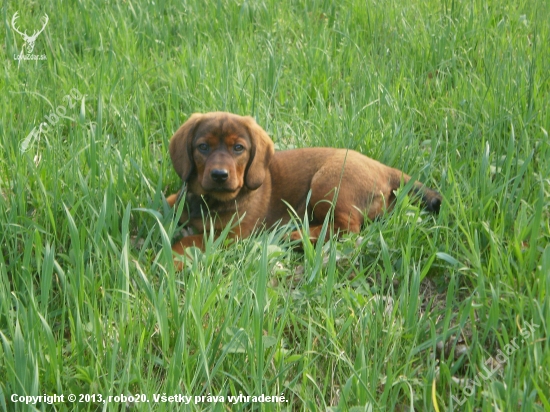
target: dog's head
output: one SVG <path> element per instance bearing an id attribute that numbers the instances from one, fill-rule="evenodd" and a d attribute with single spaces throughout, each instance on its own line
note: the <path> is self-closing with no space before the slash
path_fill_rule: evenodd
<path id="1" fill-rule="evenodd" d="M 170 154 L 174 168 L 182 180 L 190 182 L 190 190 L 201 195 L 207 194 L 219 200 L 224 201 L 230 200 L 236 197 L 243 186 L 253 191 L 261 186 L 265 178 L 267 169 L 274 152 L 273 143 L 265 131 L 256 123 L 252 117 L 245 117 L 223 112 L 213 112 L 204 114 L 195 113 L 178 129 L 170 141 Z"/>

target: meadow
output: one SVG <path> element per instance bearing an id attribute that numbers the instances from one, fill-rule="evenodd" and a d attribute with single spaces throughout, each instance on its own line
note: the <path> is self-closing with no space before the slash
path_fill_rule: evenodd
<path id="1" fill-rule="evenodd" d="M 240 410 L 291 411 L 550 411 L 550 3 L 546 0 L 411 0 L 407 2 L 392 0 L 253 0 L 182 1 L 47 0 L 2 3 L 0 106 L 0 411 Z M 168 141 L 176 129 L 193 113 L 219 110 L 254 116 L 279 148 L 322 146 L 352 148 L 408 173 L 442 193 L 444 200 L 439 216 L 424 213 L 402 189 L 394 210 L 357 233 L 314 246 L 306 240 L 300 253 L 286 239 L 291 227 L 278 227 L 233 244 L 209 234 L 205 252 L 193 250 L 194 260 L 180 273 L 173 268 L 170 244 L 181 228 L 163 199 L 181 187 L 168 156 Z M 17 11 L 16 28 L 30 35 L 48 21 L 29 54 L 40 56 L 26 60 L 18 57 L 31 48 L 11 22 Z M 25 405 L 25 396 L 64 395 L 52 406 L 47 398 Z M 294 226 L 307 228 L 307 217 L 297 215 Z"/>

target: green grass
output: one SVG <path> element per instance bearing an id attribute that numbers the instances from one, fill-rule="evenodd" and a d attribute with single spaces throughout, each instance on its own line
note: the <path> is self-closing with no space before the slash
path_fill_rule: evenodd
<path id="1" fill-rule="evenodd" d="M 56 410 L 232 410 L 437 411 L 550 410 L 550 161 L 550 5 L 546 0 L 488 1 L 259 1 L 176 2 L 164 1 L 101 1 L 3 3 L 1 8 L 0 147 L 0 411 L 54 410 L 46 404 L 30 406 L 11 402 L 11 395 L 66 394 Z M 414 175 L 444 195 L 440 216 L 423 214 L 403 196 L 393 213 L 365 227 L 362 233 L 314 247 L 306 242 L 303 254 L 290 249 L 282 227 L 224 248 L 224 238 L 212 239 L 184 272 L 174 272 L 169 244 L 178 229 L 162 197 L 180 188 L 168 156 L 168 139 L 191 113 L 220 110 L 255 116 L 279 147 L 328 146 L 353 148 Z M 288 402 L 255 404 L 153 402 L 153 395 L 231 396 L 241 393 L 246 396 L 283 395 Z M 33 33 L 45 12 L 51 20 L 37 39 L 33 54 L 46 54 L 47 60 L 17 62 L 24 40 L 11 29 L 11 17 L 19 11 L 18 28 Z M 69 403 L 69 394 L 146 395 L 150 403 Z M 61 105 L 67 113 L 21 153 L 20 148 L 27 135 Z M 485 367 L 508 347 L 510 356 L 490 379 L 481 379 Z M 78 100 L 66 97 L 74 89 L 86 97 Z"/>

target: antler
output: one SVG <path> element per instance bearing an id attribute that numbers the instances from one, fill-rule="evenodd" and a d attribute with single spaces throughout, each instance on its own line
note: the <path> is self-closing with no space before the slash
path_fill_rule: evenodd
<path id="1" fill-rule="evenodd" d="M 29 37 L 28 36 L 26 33 L 26 31 L 23 33 L 17 29 L 15 21 L 19 18 L 18 13 L 17 11 L 13 16 L 12 19 L 11 24 L 12 22 L 12 28 L 19 34 L 25 38 Z"/>
<path id="2" fill-rule="evenodd" d="M 35 40 L 38 36 L 45 28 L 49 20 L 49 18 L 46 12 L 42 19 L 44 21 L 43 26 L 39 31 L 35 31 L 31 36 L 27 35 L 26 31 L 24 32 L 19 31 L 16 26 L 16 21 L 19 17 L 18 12 L 17 12 L 13 15 L 12 20 L 12 27 L 16 32 L 22 36 L 23 36 L 26 41 L 30 40 L 31 41 Z"/>
<path id="3" fill-rule="evenodd" d="M 44 21 L 43 27 L 38 32 L 34 32 L 32 36 L 30 37 L 36 38 L 45 28 L 49 20 L 49 18 L 47 14 L 45 12 L 45 14 L 41 19 L 45 20 Z"/>

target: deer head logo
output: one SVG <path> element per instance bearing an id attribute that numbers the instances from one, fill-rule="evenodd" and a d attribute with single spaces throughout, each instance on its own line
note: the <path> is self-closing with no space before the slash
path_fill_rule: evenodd
<path id="1" fill-rule="evenodd" d="M 13 16 L 11 21 L 13 30 L 21 35 L 26 43 L 23 47 L 27 46 L 26 47 L 28 55 L 33 51 L 37 37 L 45 28 L 49 20 L 47 13 L 41 19 L 43 22 L 43 26 L 39 31 L 35 31 L 31 36 L 27 35 L 26 31 L 22 32 L 16 28 L 16 21 L 19 17 L 17 11 Z"/>

